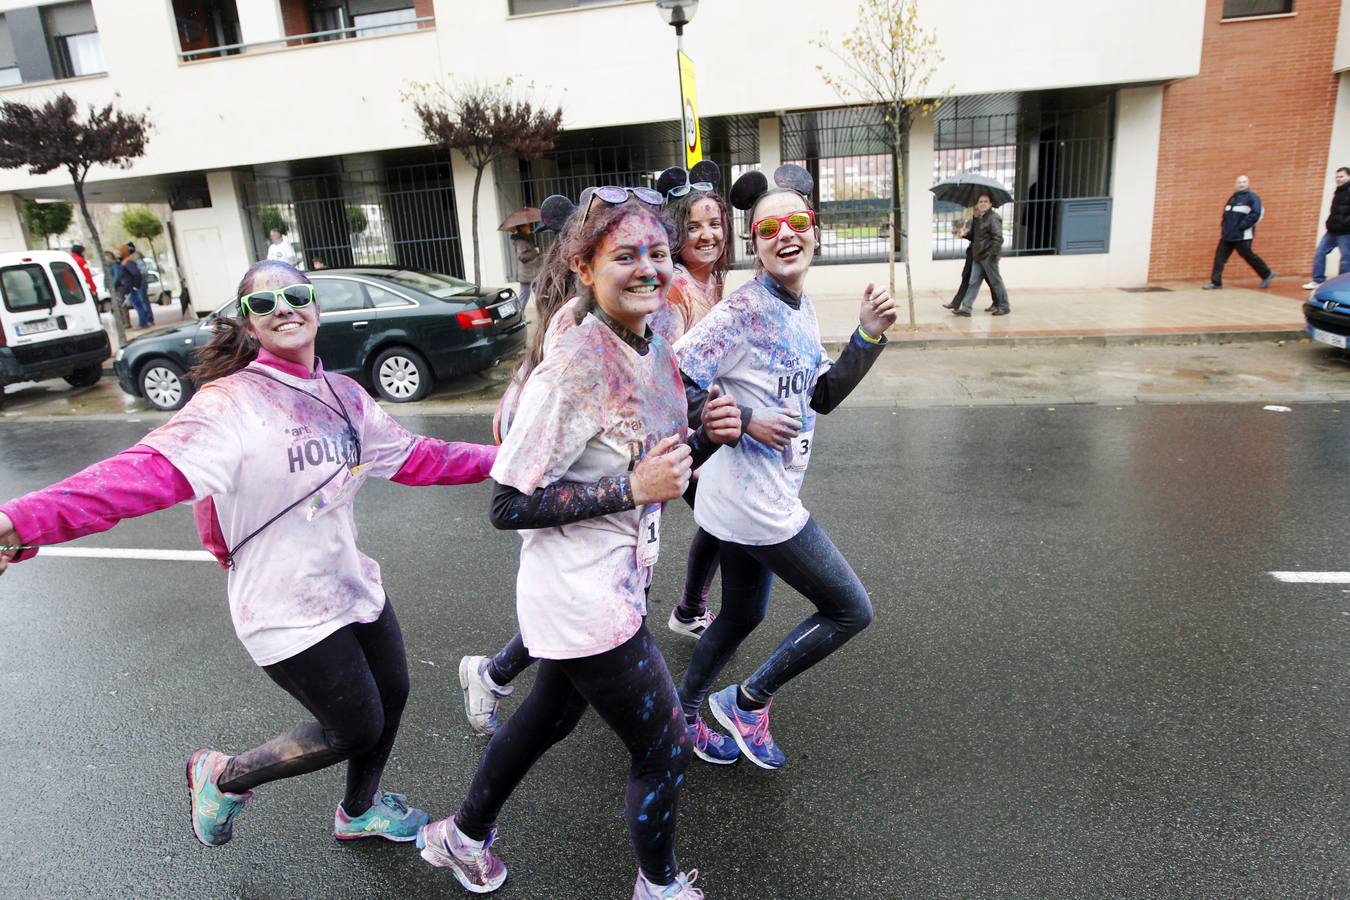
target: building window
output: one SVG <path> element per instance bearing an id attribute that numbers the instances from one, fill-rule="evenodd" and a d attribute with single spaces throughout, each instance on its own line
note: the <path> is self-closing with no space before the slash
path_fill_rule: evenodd
<path id="1" fill-rule="evenodd" d="M 897 189 L 897 164 L 886 139 L 886 127 L 879 108 L 857 107 L 789 114 L 782 118 L 782 160 L 803 166 L 812 174 L 815 184 L 814 204 L 818 212 L 821 231 L 819 254 L 822 262 L 856 262 L 886 259 L 890 210 L 897 209 L 904 189 Z M 897 241 L 897 250 L 903 253 L 902 245 Z"/>
<path id="2" fill-rule="evenodd" d="M 17 64 L 17 59 L 9 29 L 9 26 L 3 15 L 0 15 L 0 87 L 14 86 L 22 83 L 22 76 Z"/>
<path id="3" fill-rule="evenodd" d="M 42 8 L 42 19 L 49 43 L 55 75 L 59 79 L 106 73 L 100 40 L 91 5 L 86 1 L 54 5 Z"/>
<path id="4" fill-rule="evenodd" d="M 174 0 L 173 7 L 180 45 L 180 55 L 187 60 L 217 57 L 239 53 L 240 29 L 235 0 Z"/>
<path id="5" fill-rule="evenodd" d="M 418 30 L 415 21 L 417 17 L 414 7 L 353 16 L 353 25 L 356 30 L 356 37 L 362 37 Z"/>
<path id="6" fill-rule="evenodd" d="M 617 2 L 624 2 L 624 0 L 509 0 L 509 13 L 514 16 L 553 11 L 583 8 L 588 6 L 603 5 L 612 5 Z"/>
<path id="7" fill-rule="evenodd" d="M 310 0 L 308 7 L 308 25 L 310 34 L 321 35 L 305 40 L 318 42 L 415 31 L 419 28 L 417 8 L 411 0 Z M 290 34 L 298 33 L 291 29 Z"/>
<path id="8" fill-rule="evenodd" d="M 935 114 L 935 129 L 933 182 L 962 175 L 978 175 L 994 179 L 1010 191 L 1014 201 L 998 210 L 1004 225 L 1004 255 L 1031 255 L 1070 252 L 1105 252 L 1105 238 L 1099 250 L 1085 250 L 1087 238 L 1081 233 L 1084 209 L 1109 209 L 1114 123 L 1114 91 L 1105 87 L 1073 90 L 960 97 L 943 104 Z M 968 210 L 933 199 L 933 258 L 960 258 L 967 244 L 958 235 Z"/>
<path id="9" fill-rule="evenodd" d="M 1293 12 L 1293 0 L 1224 0 L 1222 17 L 1225 19 L 1286 14 Z"/>

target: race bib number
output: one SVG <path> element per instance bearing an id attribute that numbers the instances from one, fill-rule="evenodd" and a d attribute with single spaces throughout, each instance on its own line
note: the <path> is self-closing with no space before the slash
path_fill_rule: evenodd
<path id="1" fill-rule="evenodd" d="M 661 504 L 653 504 L 647 508 L 640 521 L 636 554 L 636 562 L 639 567 L 649 567 L 655 565 L 659 556 L 660 536 L 660 522 Z"/>
<path id="2" fill-rule="evenodd" d="M 313 521 L 337 508 L 351 503 L 367 476 L 367 466 L 363 464 L 350 468 L 344 467 L 343 471 L 312 497 L 306 510 L 307 521 Z"/>
<path id="3" fill-rule="evenodd" d="M 802 431 L 792 438 L 784 452 L 785 467 L 791 471 L 802 471 L 807 468 L 814 441 L 814 431 Z"/>

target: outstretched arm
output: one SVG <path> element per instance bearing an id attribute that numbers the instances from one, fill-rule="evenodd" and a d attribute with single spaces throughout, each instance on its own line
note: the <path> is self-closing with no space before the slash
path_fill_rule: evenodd
<path id="1" fill-rule="evenodd" d="M 457 442 L 448 442 L 424 436 L 418 437 L 408 457 L 391 479 L 396 483 L 413 486 L 474 484 L 487 479 L 498 450 L 497 446 Z"/>
<path id="2" fill-rule="evenodd" d="M 137 445 L 106 460 L 96 463 L 58 483 L 4 504 L 0 508 L 0 546 L 38 546 L 59 543 L 108 530 L 122 520 L 164 509 L 192 498 L 194 491 L 184 475 L 159 452 L 145 445 Z M 35 554 L 35 550 L 13 551 L 0 551 L 0 573 L 10 559 L 23 560 Z"/>
<path id="3" fill-rule="evenodd" d="M 861 381 L 877 358 L 887 342 L 884 333 L 896 320 L 895 304 L 886 289 L 876 291 L 870 283 L 865 290 L 860 313 L 860 325 L 834 364 L 818 379 L 812 395 L 810 407 L 819 413 L 827 414 L 836 409 Z"/>

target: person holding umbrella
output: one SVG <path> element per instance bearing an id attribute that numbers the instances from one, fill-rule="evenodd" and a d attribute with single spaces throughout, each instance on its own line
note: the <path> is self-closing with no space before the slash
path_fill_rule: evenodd
<path id="1" fill-rule="evenodd" d="M 993 202 L 990 193 L 981 191 L 976 202 L 974 214 L 968 228 L 971 256 L 971 268 L 968 286 L 959 306 L 953 311 L 956 316 L 969 317 L 982 280 L 989 282 L 994 303 L 992 314 L 996 316 L 1007 315 L 1010 311 L 1007 293 L 999 271 L 999 262 L 1003 240 L 1001 216 L 993 210 Z"/>
<path id="2" fill-rule="evenodd" d="M 512 248 L 517 260 L 517 279 L 519 286 L 518 294 L 522 310 L 527 303 L 530 297 L 532 283 L 539 273 L 542 265 L 542 254 L 532 235 L 534 223 L 541 221 L 539 208 L 525 207 L 511 214 L 499 227 L 499 231 L 509 231 Z"/>

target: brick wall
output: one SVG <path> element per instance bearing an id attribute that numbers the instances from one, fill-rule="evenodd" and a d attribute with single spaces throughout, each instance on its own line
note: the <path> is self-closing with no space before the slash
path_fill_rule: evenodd
<path id="1" fill-rule="evenodd" d="M 1219 234 L 1220 216 L 1237 174 L 1247 174 L 1267 211 L 1252 246 L 1277 273 L 1305 278 L 1310 274 L 1312 253 L 1327 211 L 1319 208 L 1328 171 L 1350 160 L 1327 160 L 1338 80 L 1331 71 L 1341 5 L 1333 0 L 1294 0 L 1295 16 L 1220 24 L 1222 0 L 1206 0 L 1200 75 L 1165 87 L 1150 271 L 1150 280 L 1207 280 Z M 1255 280 L 1250 269 L 1235 253 L 1225 270 L 1225 283 Z"/>

